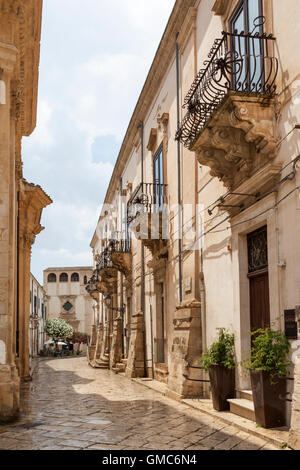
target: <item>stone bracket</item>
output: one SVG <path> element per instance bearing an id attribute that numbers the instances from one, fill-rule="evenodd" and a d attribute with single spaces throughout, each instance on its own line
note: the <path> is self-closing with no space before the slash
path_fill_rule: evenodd
<path id="1" fill-rule="evenodd" d="M 211 167 L 211 176 L 219 178 L 225 185 L 231 191 L 240 186 L 245 180 L 253 175 L 257 170 L 273 160 L 277 152 L 275 100 L 259 96 L 249 96 L 231 92 L 213 115 L 199 136 L 192 149 L 196 152 L 199 163 Z"/>

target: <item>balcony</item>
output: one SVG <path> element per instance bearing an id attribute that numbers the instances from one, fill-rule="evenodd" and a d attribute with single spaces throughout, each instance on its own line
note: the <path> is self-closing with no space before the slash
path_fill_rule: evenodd
<path id="1" fill-rule="evenodd" d="M 97 288 L 96 285 L 96 279 L 95 272 L 93 275 L 86 286 L 86 290 L 89 294 L 94 300 L 98 300 L 99 293 Z"/>
<path id="2" fill-rule="evenodd" d="M 124 233 L 119 232 L 114 234 L 114 239 L 109 242 L 109 248 L 111 255 L 111 260 L 112 264 L 117 270 L 125 275 L 126 279 L 130 278 L 131 274 L 132 266 L 132 258 L 130 246 L 130 241 L 126 239 L 126 237 Z"/>
<path id="3" fill-rule="evenodd" d="M 278 60 L 273 54 L 275 38 L 271 35 L 257 33 L 251 34 L 222 32 L 223 37 L 215 41 L 202 70 L 197 75 L 185 99 L 183 108 L 187 110 L 175 138 L 190 150 L 196 152 L 199 163 L 210 167 L 212 176 L 220 179 L 231 192 L 259 170 L 269 164 L 276 154 L 277 143 L 276 138 L 276 114 L 275 105 L 276 81 L 278 70 Z M 257 189 L 257 181 L 253 186 Z"/>
<path id="4" fill-rule="evenodd" d="M 151 251 L 156 250 L 168 237 L 168 223 L 167 198 L 167 184 L 151 183 L 141 183 L 136 189 L 128 203 L 127 208 L 127 219 L 130 230 L 134 232 L 136 237 L 144 243 Z"/>
<path id="5" fill-rule="evenodd" d="M 97 285 L 99 289 L 99 283 L 103 282 L 107 289 L 110 290 L 113 284 L 117 279 L 117 271 L 112 262 L 112 252 L 111 248 L 108 243 L 108 245 L 103 251 L 100 255 L 98 261 L 96 268 L 97 274 Z"/>

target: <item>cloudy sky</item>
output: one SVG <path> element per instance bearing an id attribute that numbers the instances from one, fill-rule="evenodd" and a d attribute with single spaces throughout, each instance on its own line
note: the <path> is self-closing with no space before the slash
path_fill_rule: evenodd
<path id="1" fill-rule="evenodd" d="M 44 210 L 42 224 L 47 228 L 37 237 L 32 254 L 32 272 L 42 282 L 42 269 L 55 266 L 83 266 L 92 264 L 90 245 L 106 190 L 127 126 L 173 6 L 174 0 L 51 0 L 44 0 L 37 128 L 31 136 L 23 139 L 24 177 L 29 181 L 41 185 L 54 201 L 53 205 Z"/>

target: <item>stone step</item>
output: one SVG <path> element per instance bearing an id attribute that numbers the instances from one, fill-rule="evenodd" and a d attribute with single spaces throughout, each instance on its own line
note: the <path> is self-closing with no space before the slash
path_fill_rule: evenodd
<path id="1" fill-rule="evenodd" d="M 94 362 L 96 366 L 96 368 L 107 369 L 108 369 L 108 362 L 104 361 L 100 359 L 95 361 Z"/>
<path id="2" fill-rule="evenodd" d="M 95 369 L 108 369 L 108 366 L 103 364 L 104 365 L 100 364 L 96 364 L 98 363 L 95 361 L 91 361 L 89 362 L 89 366 L 90 366 Z"/>
<path id="3" fill-rule="evenodd" d="M 112 368 L 112 371 L 118 374 L 119 373 L 125 372 L 126 367 L 124 363 L 117 363 L 115 367 Z"/>
<path id="4" fill-rule="evenodd" d="M 126 367 L 128 360 L 129 359 L 125 358 L 127 359 L 123 358 L 121 361 Z"/>
<path id="5" fill-rule="evenodd" d="M 240 398 L 250 400 L 252 403 L 253 401 L 253 394 L 252 390 L 240 390 L 239 392 Z"/>
<path id="6" fill-rule="evenodd" d="M 230 412 L 237 415 L 253 421 L 255 421 L 255 418 L 254 403 L 247 399 L 241 398 L 237 398 L 239 399 L 230 399 L 226 400 L 230 403 Z"/>

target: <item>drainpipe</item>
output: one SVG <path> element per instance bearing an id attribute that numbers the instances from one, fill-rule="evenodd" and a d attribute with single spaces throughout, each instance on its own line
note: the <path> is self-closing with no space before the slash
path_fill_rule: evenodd
<path id="1" fill-rule="evenodd" d="M 281 314 L 282 310 L 281 283 L 281 269 L 286 265 L 281 261 L 280 252 L 280 242 L 279 221 L 278 196 L 278 191 L 276 191 L 275 194 L 275 222 L 276 240 L 277 262 L 277 279 L 278 293 L 279 315 L 279 325 L 282 330 L 283 328 L 282 319 Z"/>
<path id="2" fill-rule="evenodd" d="M 178 248 L 178 257 L 179 279 L 179 303 L 181 303 L 183 299 L 183 293 L 182 270 L 182 225 L 181 202 L 181 151 L 180 142 L 178 139 L 177 144 L 177 160 L 178 182 L 178 206 L 179 210 L 178 215 L 178 229 L 179 233 Z M 177 131 L 180 127 L 180 67 L 179 52 L 178 37 L 179 33 L 177 33 L 176 38 L 176 79 L 177 101 Z"/>
<path id="3" fill-rule="evenodd" d="M 123 273 L 121 273 L 121 294 L 120 299 L 121 305 L 121 309 L 122 327 L 121 325 L 122 333 L 122 357 L 124 357 L 124 308 L 123 310 L 124 302 L 123 290 L 124 286 Z M 123 225 L 122 221 L 123 209 L 122 199 L 123 181 L 121 176 L 120 179 L 120 202 L 121 208 L 120 206 L 121 216 L 121 237 L 123 234 Z"/>
<path id="4" fill-rule="evenodd" d="M 146 333 L 145 310 L 145 249 L 142 243 L 141 252 L 141 265 L 142 273 L 141 278 L 142 276 L 141 283 L 141 309 L 143 313 L 143 341 L 144 363 L 144 372 L 145 378 L 147 375 L 147 370 L 146 359 L 147 355 L 146 348 Z M 140 129 L 141 141 L 141 183 L 144 184 L 144 124 L 145 123 L 141 122 L 138 127 Z"/>

